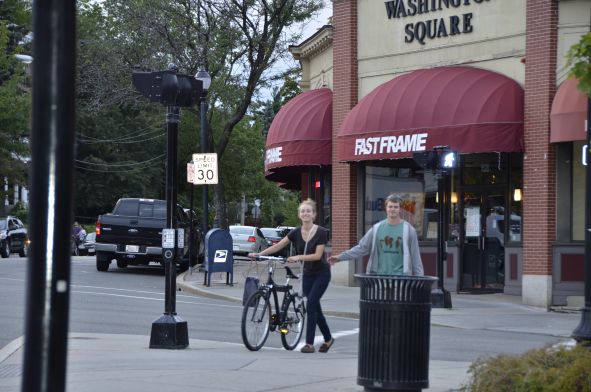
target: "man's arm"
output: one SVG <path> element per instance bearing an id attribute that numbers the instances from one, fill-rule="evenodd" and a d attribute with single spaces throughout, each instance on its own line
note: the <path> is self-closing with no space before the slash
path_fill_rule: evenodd
<path id="1" fill-rule="evenodd" d="M 373 226 L 362 238 L 359 243 L 359 244 L 348 250 L 343 252 L 336 256 L 330 256 L 329 261 L 334 264 L 337 261 L 350 260 L 365 256 L 370 254 L 372 246 L 373 232 Z"/>
<path id="2" fill-rule="evenodd" d="M 409 230 L 409 238 L 410 242 L 409 247 L 411 263 L 412 273 L 415 276 L 423 276 L 424 274 L 423 266 L 421 258 L 419 245 L 416 231 L 411 225 L 411 230 Z"/>

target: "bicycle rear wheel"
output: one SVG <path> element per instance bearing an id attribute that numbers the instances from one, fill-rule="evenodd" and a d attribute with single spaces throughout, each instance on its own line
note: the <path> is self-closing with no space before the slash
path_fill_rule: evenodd
<path id="1" fill-rule="evenodd" d="M 241 325 L 241 333 L 243 342 L 247 349 L 254 351 L 258 351 L 264 344 L 269 334 L 271 318 L 271 311 L 270 304 L 263 291 L 256 291 L 247 301 L 243 309 Z"/>
<path id="2" fill-rule="evenodd" d="M 296 348 L 302 336 L 305 325 L 306 312 L 305 311 L 305 305 L 302 297 L 298 295 L 292 296 L 285 313 L 286 316 L 284 325 L 280 328 L 282 345 L 287 350 L 292 350 Z"/>

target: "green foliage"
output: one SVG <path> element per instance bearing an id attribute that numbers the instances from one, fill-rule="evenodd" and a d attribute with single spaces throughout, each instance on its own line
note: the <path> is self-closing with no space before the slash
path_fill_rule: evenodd
<path id="1" fill-rule="evenodd" d="M 534 391 L 545 392 L 561 392 L 566 391 L 591 392 L 591 349 L 580 345 L 573 348 L 559 347 L 531 350 L 521 356 L 509 356 L 503 355 L 492 358 L 480 358 L 471 365 L 469 372 L 471 376 L 469 383 L 460 390 L 467 392 L 473 391 L 484 392 L 530 392 Z"/>
<path id="2" fill-rule="evenodd" d="M 23 223 L 27 224 L 28 222 L 28 210 L 24 204 L 20 201 L 15 204 L 15 205 L 10 212 L 10 215 L 14 216 L 21 220 Z"/>
<path id="3" fill-rule="evenodd" d="M 16 59 L 15 55 L 30 53 L 30 44 L 23 38 L 30 30 L 30 7 L 27 1 L 8 0 L 0 2 L 0 177 L 8 177 L 11 184 L 26 184 L 27 163 L 26 158 L 30 155 L 28 139 L 30 128 L 29 122 L 31 103 L 31 97 L 26 70 L 27 66 Z M 4 197 L 4 191 L 0 189 L 0 197 Z"/>
<path id="4" fill-rule="evenodd" d="M 307 19 L 321 7 L 321 0 L 281 0 L 271 3 L 260 0 L 241 2 L 230 1 L 138 0 L 107 0 L 99 2 L 84 0 L 78 2 L 79 24 L 78 101 L 80 117 L 78 124 L 80 142 L 78 160 L 98 164 L 117 164 L 141 162 L 158 155 L 162 144 L 160 140 L 136 145 L 135 151 L 111 144 L 91 145 L 89 137 L 106 140 L 133 134 L 149 125 L 153 127 L 164 125 L 164 108 L 157 104 L 150 104 L 136 92 L 131 84 L 131 75 L 134 70 L 152 71 L 165 69 L 170 62 L 176 63 L 181 73 L 194 75 L 201 65 L 207 68 L 213 80 L 207 96 L 208 105 L 209 152 L 218 152 L 221 184 L 210 188 L 210 200 L 215 200 L 215 209 L 209 209 L 224 226 L 226 220 L 226 207 L 238 205 L 244 193 L 248 199 L 259 198 L 267 206 L 267 199 L 279 199 L 277 185 L 264 180 L 263 165 L 264 144 L 259 123 L 249 116 L 252 101 L 281 74 L 272 67 L 288 55 L 288 46 L 298 41 L 298 36 L 287 33 L 287 28 Z M 88 216 L 112 207 L 110 200 L 121 196 L 133 188 L 137 195 L 157 194 L 163 189 L 164 171 L 159 167 L 160 179 L 155 169 L 147 168 L 139 174 L 112 170 L 92 175 L 88 163 L 76 165 L 87 169 L 78 168 L 76 191 L 76 216 Z M 186 182 L 186 165 L 193 153 L 200 152 L 199 140 L 200 126 L 198 108 L 182 109 L 179 137 L 179 201 L 187 206 L 191 187 Z"/>
<path id="5" fill-rule="evenodd" d="M 578 79 L 579 82 L 578 87 L 584 94 L 591 97 L 591 31 L 581 37 L 580 41 L 569 49 L 567 56 L 567 65 L 572 66 L 570 74 Z"/>

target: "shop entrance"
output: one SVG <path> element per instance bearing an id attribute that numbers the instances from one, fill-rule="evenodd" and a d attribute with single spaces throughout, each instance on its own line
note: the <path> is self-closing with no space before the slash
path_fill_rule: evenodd
<path id="1" fill-rule="evenodd" d="M 481 186 L 476 189 L 469 187 L 464 188 L 460 194 L 460 201 L 461 253 L 460 268 L 461 276 L 460 289 L 467 291 L 502 291 L 504 286 L 504 221 L 506 197 L 504 187 L 492 186 Z"/>

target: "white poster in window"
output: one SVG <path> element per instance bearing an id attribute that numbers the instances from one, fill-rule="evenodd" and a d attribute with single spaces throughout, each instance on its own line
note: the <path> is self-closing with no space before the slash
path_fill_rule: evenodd
<path id="1" fill-rule="evenodd" d="M 466 237 L 474 237 L 480 235 L 480 207 L 468 207 L 470 208 L 465 208 L 465 212 L 466 216 L 465 221 L 465 233 Z"/>

